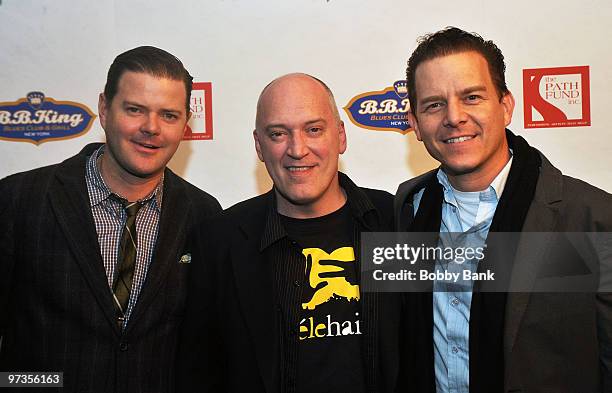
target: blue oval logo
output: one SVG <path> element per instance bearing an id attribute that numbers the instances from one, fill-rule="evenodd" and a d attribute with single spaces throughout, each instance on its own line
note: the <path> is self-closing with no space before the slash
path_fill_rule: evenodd
<path id="1" fill-rule="evenodd" d="M 46 96 L 41 92 L 29 92 L 26 97 L 13 102 L 0 102 L 0 139 L 14 141 L 20 141 L 38 144 L 48 141 L 72 138 L 82 135 L 90 129 L 96 116 L 88 107 L 82 104 L 70 101 L 58 101 Z"/>
<path id="2" fill-rule="evenodd" d="M 393 86 L 380 91 L 367 92 L 356 96 L 352 98 L 344 109 L 349 117 L 352 123 L 360 127 L 373 130 L 392 131 L 399 132 L 405 134 L 412 130 L 412 128 L 408 121 L 407 114 L 410 108 L 406 81 L 396 81 Z"/>

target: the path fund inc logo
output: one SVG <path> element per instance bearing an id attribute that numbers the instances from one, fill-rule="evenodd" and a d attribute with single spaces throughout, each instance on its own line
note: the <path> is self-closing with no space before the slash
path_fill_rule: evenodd
<path id="1" fill-rule="evenodd" d="M 591 126 L 590 109 L 590 99 L 589 66 L 576 66 L 574 67 L 565 67 L 530 69 L 523 69 L 524 108 L 524 128 L 541 128 Z"/>
<path id="2" fill-rule="evenodd" d="M 211 82 L 194 82 L 190 99 L 191 118 L 188 123 L 186 132 L 182 140 L 209 140 L 213 139 L 212 104 L 212 86 Z"/>
<path id="3" fill-rule="evenodd" d="M 71 101 L 57 101 L 50 97 L 46 97 L 44 93 L 39 91 L 29 92 L 25 97 L 13 102 L 0 102 L 0 139 L 12 141 L 30 142 L 38 145 L 46 141 L 59 140 L 77 137 L 87 132 L 91 127 L 96 116 L 88 107 L 83 104 Z"/>
<path id="4" fill-rule="evenodd" d="M 405 80 L 395 81 L 392 87 L 388 87 L 381 91 L 371 91 L 360 94 L 352 98 L 344 108 L 352 123 L 360 127 L 372 130 L 393 131 L 405 134 L 412 130 L 407 118 L 407 114 L 410 108 L 409 103 L 407 85 Z"/>

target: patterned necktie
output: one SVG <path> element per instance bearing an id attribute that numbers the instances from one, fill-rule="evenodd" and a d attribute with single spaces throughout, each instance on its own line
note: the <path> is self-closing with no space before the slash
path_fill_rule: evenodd
<path id="1" fill-rule="evenodd" d="M 127 217 L 123 230 L 120 242 L 120 251 L 113 286 L 113 290 L 118 318 L 118 323 L 121 328 L 126 314 L 129 301 L 136 259 L 137 248 L 136 217 L 141 204 L 137 202 L 129 202 L 122 200 Z"/>

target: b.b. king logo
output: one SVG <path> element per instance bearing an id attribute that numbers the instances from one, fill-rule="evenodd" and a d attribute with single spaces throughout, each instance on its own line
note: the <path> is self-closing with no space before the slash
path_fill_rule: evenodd
<path id="1" fill-rule="evenodd" d="M 212 84 L 209 82 L 198 82 L 193 84 L 190 102 L 191 117 L 188 123 L 186 131 L 182 140 L 209 140 L 213 139 L 212 106 Z"/>
<path id="2" fill-rule="evenodd" d="M 590 111 L 589 66 L 578 66 L 576 67 L 564 67 L 533 69 L 523 69 L 524 107 L 524 114 L 525 128 L 541 128 L 591 126 Z"/>
<path id="3" fill-rule="evenodd" d="M 356 96 L 352 98 L 344 109 L 349 117 L 352 123 L 360 127 L 373 130 L 392 131 L 399 132 L 405 134 L 412 130 L 407 118 L 407 114 L 410 108 L 408 97 L 407 82 L 404 80 L 394 82 L 393 86 L 380 91 L 367 92 Z"/>
<path id="4" fill-rule="evenodd" d="M 13 102 L 0 102 L 0 139 L 15 141 L 23 141 L 38 144 L 51 140 L 58 140 L 77 137 L 87 132 L 91 127 L 96 116 L 88 107 L 82 104 L 70 101 L 58 101 L 46 96 L 41 92 L 29 92 L 26 97 Z"/>

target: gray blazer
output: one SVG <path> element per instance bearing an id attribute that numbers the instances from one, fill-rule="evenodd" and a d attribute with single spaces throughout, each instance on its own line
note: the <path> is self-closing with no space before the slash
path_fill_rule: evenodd
<path id="1" fill-rule="evenodd" d="M 540 244 L 536 247 L 523 237 L 518 246 L 510 286 L 520 287 L 524 292 L 509 293 L 507 297 L 504 332 L 505 392 L 546 392 L 565 393 L 612 392 L 612 295 L 592 293 L 555 293 L 527 292 L 539 284 L 538 274 L 543 260 L 540 253 L 534 253 L 533 249 L 546 250 L 548 244 Z M 535 194 L 524 223 L 523 232 L 612 232 L 612 195 L 607 193 L 580 180 L 565 176 L 541 154 L 542 164 Z M 409 227 L 414 217 L 411 195 L 418 191 L 437 170 L 433 170 L 403 183 L 399 186 L 395 200 L 396 230 L 403 231 Z M 596 249 L 597 253 L 603 254 L 606 250 Z"/>

